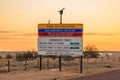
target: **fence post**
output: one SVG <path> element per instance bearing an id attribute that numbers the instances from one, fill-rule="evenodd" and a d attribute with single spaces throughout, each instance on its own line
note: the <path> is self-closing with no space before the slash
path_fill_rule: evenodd
<path id="1" fill-rule="evenodd" d="M 102 62 L 103 60 L 103 58 L 105 57 L 101 57 Z"/>
<path id="2" fill-rule="evenodd" d="M 39 70 L 39 59 L 37 59 L 37 67 Z"/>
<path id="3" fill-rule="evenodd" d="M 10 72 L 10 60 L 8 60 L 8 72 Z"/>
<path id="4" fill-rule="evenodd" d="M 49 55 L 47 58 L 47 69 L 49 69 Z"/>
<path id="5" fill-rule="evenodd" d="M 27 60 L 25 60 L 25 70 L 27 70 Z"/>
<path id="6" fill-rule="evenodd" d="M 120 57 L 118 57 L 118 61 L 120 61 Z"/>

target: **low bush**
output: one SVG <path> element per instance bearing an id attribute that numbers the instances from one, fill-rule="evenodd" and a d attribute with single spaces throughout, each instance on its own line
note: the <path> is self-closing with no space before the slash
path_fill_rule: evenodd
<path id="1" fill-rule="evenodd" d="M 19 53 L 16 55 L 16 60 L 20 61 L 29 60 L 33 60 L 37 58 L 37 57 L 36 53 L 31 52 L 29 51 L 25 51 L 27 52 Z"/>
<path id="2" fill-rule="evenodd" d="M 12 59 L 14 57 L 12 55 L 8 54 L 6 55 L 6 59 Z"/>

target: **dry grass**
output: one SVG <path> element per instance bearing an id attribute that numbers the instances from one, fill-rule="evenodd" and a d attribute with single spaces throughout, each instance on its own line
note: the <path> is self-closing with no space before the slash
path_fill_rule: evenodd
<path id="1" fill-rule="evenodd" d="M 11 65 L 11 72 L 8 73 L 7 70 L 7 63 L 0 63 L 0 80 L 66 80 L 72 78 L 84 76 L 91 75 L 95 74 L 102 73 L 109 71 L 120 69 L 120 60 L 118 58 L 119 56 L 115 57 L 111 57 L 108 61 L 108 58 L 104 58 L 103 61 L 101 58 L 93 59 L 93 58 L 86 60 L 88 59 L 83 59 L 83 72 L 81 75 L 80 70 L 80 65 L 79 61 L 80 62 L 79 58 L 73 59 L 75 60 L 65 61 L 66 60 L 62 59 L 62 71 L 60 72 L 58 67 L 59 65 L 58 63 L 59 61 L 57 57 L 54 61 L 52 58 L 49 58 L 49 67 L 47 67 L 48 60 L 47 58 L 43 58 L 42 61 L 42 71 L 39 70 L 39 59 L 34 60 L 32 61 L 28 61 L 27 64 L 27 70 L 25 66 L 25 61 L 21 62 L 14 59 L 10 61 Z"/>

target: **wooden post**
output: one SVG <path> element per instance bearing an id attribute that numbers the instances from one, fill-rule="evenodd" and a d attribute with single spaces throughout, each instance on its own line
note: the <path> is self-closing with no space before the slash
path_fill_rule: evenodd
<path id="1" fill-rule="evenodd" d="M 120 57 L 118 57 L 118 61 L 120 61 Z"/>
<path id="2" fill-rule="evenodd" d="M 108 61 L 110 58 L 109 54 L 107 57 Z"/>
<path id="3" fill-rule="evenodd" d="M 27 60 L 25 60 L 25 70 L 27 70 Z"/>
<path id="4" fill-rule="evenodd" d="M 70 56 L 68 57 L 69 61 L 69 66 L 71 63 L 71 57 Z"/>
<path id="5" fill-rule="evenodd" d="M 10 60 L 8 60 L 8 72 L 10 72 Z"/>
<path id="6" fill-rule="evenodd" d="M 95 63 L 97 60 L 97 58 L 95 58 Z"/>
<path id="7" fill-rule="evenodd" d="M 39 59 L 37 59 L 37 67 L 39 70 Z"/>
<path id="8" fill-rule="evenodd" d="M 114 60 L 113 58 L 114 62 L 116 59 L 114 54 Z"/>
<path id="9" fill-rule="evenodd" d="M 87 63 L 89 63 L 89 58 L 87 56 Z"/>
<path id="10" fill-rule="evenodd" d="M 47 58 L 47 69 L 49 69 L 49 55 Z"/>
<path id="11" fill-rule="evenodd" d="M 105 57 L 101 57 L 102 62 L 103 60 L 103 58 Z"/>
<path id="12" fill-rule="evenodd" d="M 59 57 L 59 71 L 61 71 L 61 65 L 62 67 L 61 62 L 61 54 Z"/>

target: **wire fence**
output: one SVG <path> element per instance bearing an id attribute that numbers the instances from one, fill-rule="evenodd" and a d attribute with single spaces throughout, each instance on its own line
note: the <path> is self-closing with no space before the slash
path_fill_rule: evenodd
<path id="1" fill-rule="evenodd" d="M 120 56 L 110 56 L 112 57 L 107 58 L 109 57 L 99 58 L 83 58 L 83 71 L 88 71 L 93 69 L 108 68 L 120 68 Z M 22 71 L 20 70 L 26 71 L 27 69 L 27 71 L 32 69 L 37 70 L 39 70 L 40 66 L 40 60 L 38 56 L 36 59 L 31 60 L 27 60 L 19 61 L 15 59 L 10 59 L 10 71 Z M 63 70 L 68 71 L 79 72 L 80 68 L 80 57 L 62 57 L 61 62 L 62 62 L 61 66 L 62 64 L 62 71 L 65 71 Z M 52 57 L 47 57 L 43 56 L 42 58 L 42 62 L 41 66 L 42 70 L 45 69 L 59 69 L 59 58 L 57 56 L 55 57 L 56 56 Z M 0 73 L 7 72 L 8 70 L 8 64 L 9 63 L 5 62 L 0 61 Z"/>

